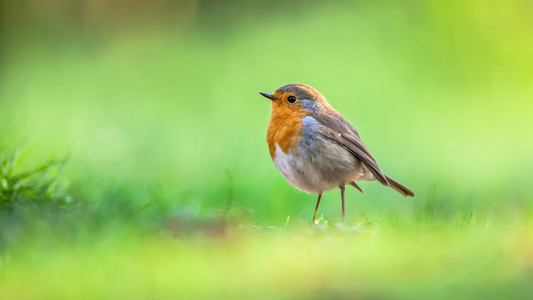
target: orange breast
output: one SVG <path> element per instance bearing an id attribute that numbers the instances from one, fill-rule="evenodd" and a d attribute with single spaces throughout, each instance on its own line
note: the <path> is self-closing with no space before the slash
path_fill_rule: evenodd
<path id="1" fill-rule="evenodd" d="M 275 158 L 276 144 L 285 154 L 289 153 L 290 149 L 297 146 L 302 133 L 302 117 L 311 113 L 298 109 L 292 109 L 284 105 L 273 102 L 271 109 L 271 117 L 267 132 L 267 142 L 269 147 L 269 151 L 272 158 Z"/>

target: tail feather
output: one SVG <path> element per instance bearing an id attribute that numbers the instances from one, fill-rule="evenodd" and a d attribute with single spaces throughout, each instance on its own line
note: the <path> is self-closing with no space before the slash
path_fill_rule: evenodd
<path id="1" fill-rule="evenodd" d="M 415 195 L 410 189 L 401 184 L 389 177 L 390 176 L 385 175 L 386 178 L 389 183 L 389 186 L 394 189 L 400 193 L 404 196 L 407 197 L 409 196 L 414 197 Z"/>

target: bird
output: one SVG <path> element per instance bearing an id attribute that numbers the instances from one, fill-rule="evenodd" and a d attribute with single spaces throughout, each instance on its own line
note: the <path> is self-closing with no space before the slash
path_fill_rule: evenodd
<path id="1" fill-rule="evenodd" d="M 318 194 L 318 198 L 312 220 L 313 224 L 317 224 L 317 214 L 322 196 L 324 192 L 339 188 L 341 192 L 342 210 L 342 221 L 345 225 L 345 186 L 349 184 L 363 194 L 363 191 L 356 182 L 376 180 L 382 184 L 390 187 L 406 197 L 414 197 L 414 193 L 408 188 L 384 174 L 362 141 L 358 132 L 343 116 L 334 109 L 319 91 L 308 85 L 297 83 L 283 85 L 272 93 L 259 93 L 271 101 L 271 112 L 266 137 L 270 155 L 276 167 L 287 181 L 296 188 L 304 192 Z"/>

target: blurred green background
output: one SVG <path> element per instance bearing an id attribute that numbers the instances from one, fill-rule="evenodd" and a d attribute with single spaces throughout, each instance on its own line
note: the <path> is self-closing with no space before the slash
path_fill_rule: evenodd
<path id="1" fill-rule="evenodd" d="M 214 295 L 268 298 L 383 298 L 507 296 L 525 297 L 533 292 L 525 283 L 533 279 L 533 186 L 529 181 L 533 164 L 533 17 L 533 3 L 525 0 L 495 1 L 222 1 L 44 0 L 0 1 L 0 139 L 7 150 L 22 144 L 27 154 L 22 170 L 51 157 L 70 157 L 57 179 L 58 190 L 69 196 L 70 207 L 13 221 L 11 211 L 3 215 L 0 293 L 11 298 L 153 298 L 167 298 L 177 294 L 209 298 Z M 418 194 L 410 200 L 376 183 L 361 183 L 365 196 L 350 188 L 347 193 L 348 231 L 333 226 L 340 221 L 339 191 L 326 193 L 320 208 L 325 221 L 319 229 L 309 226 L 317 196 L 299 192 L 284 180 L 269 158 L 265 137 L 270 111 L 269 103 L 257 92 L 270 92 L 293 81 L 315 86 L 359 131 L 365 143 L 384 171 Z M 22 288 L 31 281 L 35 289 Z"/>

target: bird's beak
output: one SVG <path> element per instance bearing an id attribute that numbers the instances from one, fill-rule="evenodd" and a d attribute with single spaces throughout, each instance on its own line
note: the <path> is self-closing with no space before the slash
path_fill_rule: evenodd
<path id="1" fill-rule="evenodd" d="M 272 94 L 260 92 L 261 95 L 273 101 L 277 101 L 278 99 Z"/>

